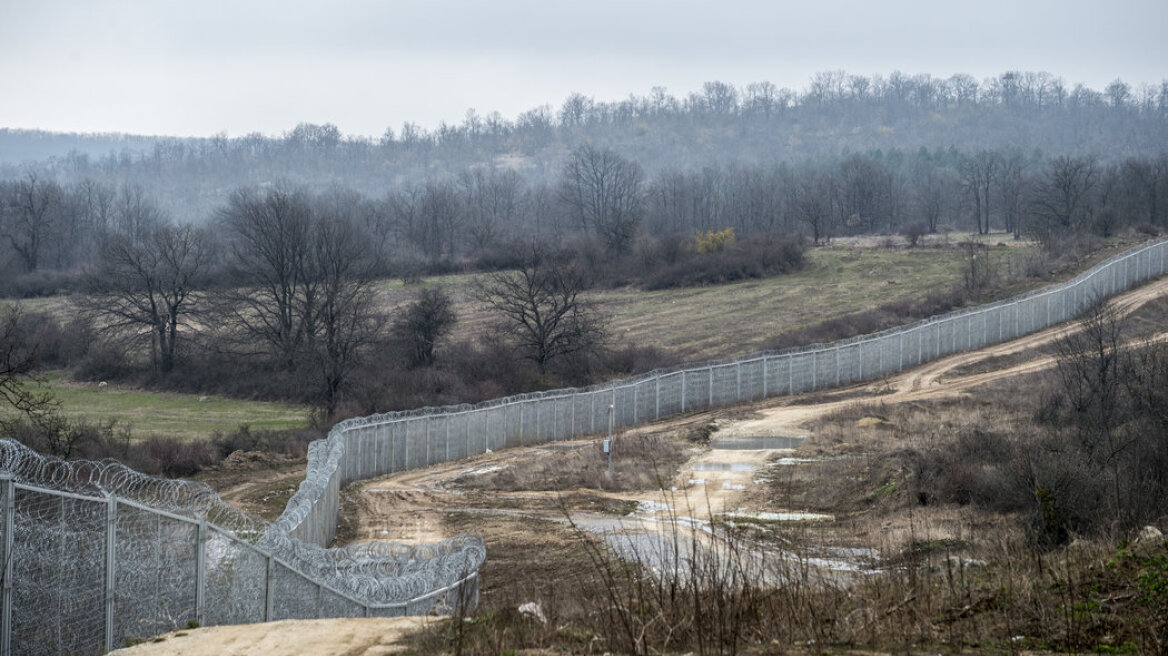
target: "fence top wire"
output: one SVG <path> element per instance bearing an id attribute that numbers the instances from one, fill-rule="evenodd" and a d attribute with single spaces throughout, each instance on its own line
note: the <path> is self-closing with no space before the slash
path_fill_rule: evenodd
<path id="1" fill-rule="evenodd" d="M 13 439 L 0 440 L 0 471 L 11 475 L 14 482 L 52 492 L 63 492 L 103 502 L 110 497 L 123 498 L 148 509 L 196 521 L 205 521 L 223 533 L 285 563 L 304 576 L 340 592 L 365 605 L 387 605 L 420 598 L 474 574 L 485 558 L 485 547 L 477 536 L 464 536 L 426 545 L 378 542 L 327 549 L 289 536 L 280 522 L 270 523 L 248 516 L 223 501 L 213 489 L 203 483 L 157 478 L 135 471 L 115 461 L 66 461 L 37 453 Z"/>

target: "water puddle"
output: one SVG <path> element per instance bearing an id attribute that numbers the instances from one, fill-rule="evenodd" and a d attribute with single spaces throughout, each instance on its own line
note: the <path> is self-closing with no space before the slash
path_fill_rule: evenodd
<path id="1" fill-rule="evenodd" d="M 620 518 L 585 515 L 574 518 L 575 525 L 584 530 L 600 535 L 615 553 L 626 560 L 638 562 L 659 573 L 686 576 L 691 574 L 685 569 L 698 562 L 704 568 L 715 562 L 730 566 L 739 566 L 757 574 L 760 579 L 775 583 L 781 583 L 804 565 L 810 565 L 826 574 L 863 574 L 875 572 L 876 552 L 870 549 L 854 549 L 807 545 L 802 553 L 741 543 L 732 549 L 708 520 L 682 515 L 659 516 L 658 512 L 668 509 L 669 505 L 642 501 L 632 515 Z M 804 521 L 832 518 L 814 513 L 758 513 L 736 512 L 724 516 L 781 521 Z M 691 530 L 701 535 L 703 539 L 693 539 L 678 533 L 679 529 Z"/>
<path id="2" fill-rule="evenodd" d="M 751 519 L 761 521 L 796 522 L 797 521 L 829 521 L 835 518 L 831 515 L 827 514 L 803 512 L 755 512 L 733 511 L 724 514 L 724 517 L 731 519 Z"/>
<path id="3" fill-rule="evenodd" d="M 690 470 L 697 471 L 710 471 L 733 472 L 749 472 L 754 471 L 758 468 L 753 465 L 742 463 L 722 463 L 708 462 L 706 463 L 697 463 L 692 466 Z"/>
<path id="4" fill-rule="evenodd" d="M 489 465 L 481 467 L 463 470 L 457 475 L 460 477 L 470 477 L 483 475 L 500 471 L 507 469 L 510 465 Z"/>
<path id="5" fill-rule="evenodd" d="M 804 463 L 819 462 L 823 460 L 822 458 L 808 458 L 784 457 L 775 461 L 775 464 L 782 466 L 791 466 Z"/>
<path id="6" fill-rule="evenodd" d="M 742 437 L 714 439 L 710 443 L 711 449 L 726 450 L 771 450 L 794 449 L 803 444 L 804 438 L 800 437 L 776 436 L 754 436 L 750 437 Z"/>

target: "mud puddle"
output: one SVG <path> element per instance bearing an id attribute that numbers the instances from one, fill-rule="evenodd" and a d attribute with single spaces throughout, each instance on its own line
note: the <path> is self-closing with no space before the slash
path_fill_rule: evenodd
<path id="1" fill-rule="evenodd" d="M 693 464 L 690 468 L 693 471 L 707 471 L 730 472 L 750 472 L 758 470 L 757 466 L 744 463 L 729 463 L 707 462 Z"/>
<path id="2" fill-rule="evenodd" d="M 748 437 L 718 438 L 710 441 L 710 448 L 718 450 L 789 450 L 797 448 L 802 444 L 805 438 L 801 437 L 779 436 L 752 436 Z"/>

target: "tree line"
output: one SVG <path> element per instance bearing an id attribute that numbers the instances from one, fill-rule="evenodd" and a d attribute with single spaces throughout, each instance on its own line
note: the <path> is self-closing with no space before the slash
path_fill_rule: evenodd
<path id="1" fill-rule="evenodd" d="M 377 195 L 439 179 L 452 179 L 471 166 L 514 168 L 532 185 L 555 182 L 566 154 L 585 142 L 637 161 L 652 177 L 672 168 L 691 173 L 713 164 L 748 166 L 841 158 L 853 153 L 944 147 L 966 152 L 1012 148 L 1054 156 L 1092 153 L 1107 163 L 1131 156 L 1155 156 L 1168 138 L 1168 83 L 1133 86 L 1118 79 L 1100 91 L 1042 72 L 1010 71 L 982 81 L 960 74 L 945 78 L 898 73 L 869 77 L 828 70 L 815 76 L 804 90 L 781 89 L 766 81 L 740 86 L 714 80 L 681 97 L 661 88 L 610 103 L 574 93 L 557 106 L 536 107 L 511 119 L 469 110 L 463 122 L 424 129 L 411 121 L 376 138 L 345 135 L 336 125 L 303 123 L 277 137 L 254 133 L 232 138 L 222 134 L 202 139 L 157 138 L 144 145 L 141 138 L 118 135 L 79 136 L 68 146 L 36 146 L 61 143 L 62 136 L 0 129 L 0 152 L 45 154 L 0 165 L 0 179 L 20 178 L 26 165 L 63 184 L 89 179 L 106 184 L 141 186 L 167 211 L 183 220 L 202 221 L 223 201 L 224 189 L 285 179 L 320 193 L 338 181 L 365 195 Z"/>
<path id="2" fill-rule="evenodd" d="M 230 191 L 211 215 L 189 223 L 213 225 L 245 195 L 282 187 L 313 196 L 330 216 L 349 224 L 372 254 L 371 273 L 381 276 L 512 267 L 517 263 L 515 244 L 533 240 L 554 245 L 591 239 L 604 257 L 672 250 L 666 242 L 705 231 L 733 228 L 738 238 L 802 235 L 817 245 L 838 236 L 862 234 L 923 234 L 949 229 L 985 234 L 994 230 L 1038 238 L 1049 245 L 1071 232 L 1092 232 L 1106 237 L 1124 226 L 1164 227 L 1168 219 L 1168 152 L 1109 161 L 1093 155 L 1045 155 L 1013 149 L 958 151 L 954 149 L 874 151 L 815 161 L 753 165 L 712 163 L 697 170 L 669 169 L 651 176 L 640 163 L 609 148 L 582 145 L 563 158 L 558 175 L 549 182 L 534 182 L 512 168 L 480 166 L 369 196 L 338 184 L 321 191 L 285 182 Z M 89 180 L 64 184 L 30 170 L 16 180 L 0 181 L 0 272 L 4 274 L 1 293 L 18 296 L 53 293 L 76 284 L 81 270 L 101 264 L 111 240 L 133 243 L 152 238 L 155 225 L 186 222 L 174 218 L 144 188 L 130 183 L 115 185 Z M 229 279 L 235 273 L 221 268 L 218 276 Z"/>

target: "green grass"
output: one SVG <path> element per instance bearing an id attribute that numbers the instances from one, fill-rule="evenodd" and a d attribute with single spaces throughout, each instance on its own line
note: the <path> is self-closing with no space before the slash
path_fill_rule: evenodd
<path id="1" fill-rule="evenodd" d="M 720 285 L 651 291 L 634 288 L 596 289 L 584 296 L 609 317 L 609 333 L 614 345 L 654 346 L 688 361 L 728 357 L 759 350 L 770 338 L 897 300 L 918 298 L 930 292 L 945 290 L 962 281 L 962 253 L 956 248 L 892 249 L 843 245 L 808 249 L 805 269 L 792 274 Z M 421 284 L 403 287 L 397 280 L 380 286 L 384 304 L 393 311 L 409 302 L 423 286 L 439 286 L 451 294 L 459 320 L 450 338 L 457 341 L 471 340 L 488 330 L 493 318 L 473 301 L 471 290 L 477 276 L 464 274 L 431 278 Z M 1024 246 L 1010 246 L 1010 253 L 1019 253 Z"/>
<path id="2" fill-rule="evenodd" d="M 610 333 L 618 344 L 627 343 L 656 346 L 690 360 L 725 357 L 758 350 L 772 337 L 898 300 L 918 298 L 928 293 L 949 288 L 961 280 L 961 254 L 951 249 L 898 250 L 871 248 L 823 247 L 808 250 L 806 268 L 793 274 L 717 286 L 648 292 L 628 289 L 597 293 L 597 304 L 611 315 Z"/>
<path id="3" fill-rule="evenodd" d="M 60 401 L 62 411 L 66 416 L 101 421 L 115 419 L 130 426 L 135 439 L 155 435 L 180 438 L 208 437 L 213 431 L 230 431 L 246 423 L 252 427 L 273 430 L 307 427 L 307 407 L 256 401 L 244 401 L 212 396 L 146 391 L 94 383 L 79 383 L 66 380 L 64 372 L 54 371 L 48 375 L 43 386 Z"/>

